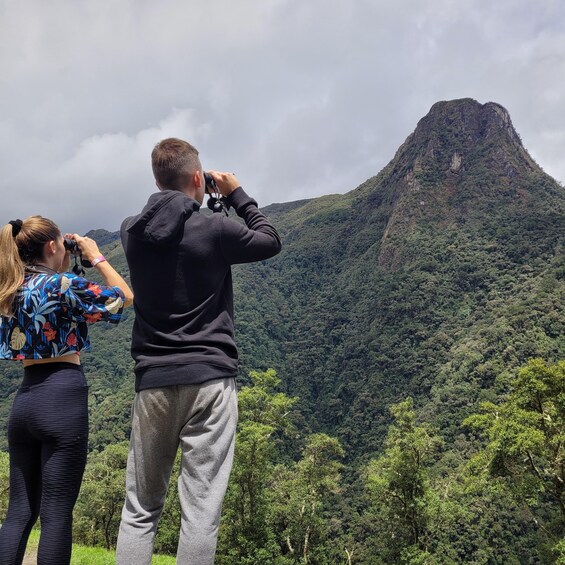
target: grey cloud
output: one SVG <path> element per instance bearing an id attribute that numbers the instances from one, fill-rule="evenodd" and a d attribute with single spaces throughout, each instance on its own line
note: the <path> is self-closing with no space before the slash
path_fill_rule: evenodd
<path id="1" fill-rule="evenodd" d="M 107 3 L 29 0 L 0 6 L 0 149 L 2 221 L 39 212 L 80 231 L 94 227 L 117 228 L 122 217 L 140 208 L 154 187 L 148 158 L 153 144 L 166 135 L 185 137 L 200 147 L 204 167 L 234 171 L 261 204 L 349 191 L 382 168 L 434 102 L 463 96 L 506 105 L 527 148 L 546 171 L 564 181 L 565 93 L 560 79 L 565 73 L 565 16 L 556 1 L 533 5 L 527 0 L 475 1 L 466 2 L 405 0 L 393 3 L 374 0 L 279 0 L 191 3 L 174 0 Z"/>

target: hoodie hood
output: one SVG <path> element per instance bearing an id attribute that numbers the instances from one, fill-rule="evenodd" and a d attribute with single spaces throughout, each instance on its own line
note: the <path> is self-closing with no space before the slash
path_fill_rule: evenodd
<path id="1" fill-rule="evenodd" d="M 165 190 L 151 195 L 146 205 L 138 216 L 133 217 L 127 221 L 126 230 L 131 236 L 156 244 L 166 243 L 173 239 L 193 212 L 200 210 L 200 205 L 193 199 L 180 192 L 172 190 Z"/>

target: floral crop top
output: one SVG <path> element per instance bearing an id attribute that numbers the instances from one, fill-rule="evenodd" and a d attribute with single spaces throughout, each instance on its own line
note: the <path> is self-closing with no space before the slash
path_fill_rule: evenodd
<path id="1" fill-rule="evenodd" d="M 14 318 L 0 316 L 0 359 L 37 359 L 62 356 L 71 352 L 90 351 L 87 324 L 102 320 L 115 324 L 120 321 L 124 305 L 124 294 L 119 288 L 99 285 L 71 273 L 39 273 L 27 274 L 17 293 L 14 304 Z"/>

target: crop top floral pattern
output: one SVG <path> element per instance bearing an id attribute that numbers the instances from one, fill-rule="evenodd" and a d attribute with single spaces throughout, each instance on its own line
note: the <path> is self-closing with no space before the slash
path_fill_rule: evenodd
<path id="1" fill-rule="evenodd" d="M 71 273 L 57 273 L 51 272 L 26 274 L 24 281 L 17 293 L 14 303 L 14 318 L 0 316 L 0 359 L 37 359 L 62 356 L 71 352 L 90 351 L 87 324 L 102 320 L 115 324 L 120 321 L 124 305 L 124 294 L 119 288 L 99 285 Z"/>

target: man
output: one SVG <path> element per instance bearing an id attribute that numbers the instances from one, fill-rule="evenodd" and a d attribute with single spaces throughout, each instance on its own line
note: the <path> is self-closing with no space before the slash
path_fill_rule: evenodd
<path id="1" fill-rule="evenodd" d="M 181 524 L 176 563 L 191 565 L 206 565 L 214 562 L 220 512 L 232 464 L 237 413 L 236 385 L 237 355 L 234 334 L 231 264 L 265 260 L 281 251 L 281 242 L 276 230 L 257 207 L 257 203 L 246 194 L 233 174 L 209 171 L 225 201 L 244 220 L 245 225 L 220 213 L 200 214 L 200 207 L 204 198 L 206 183 L 197 150 L 186 141 L 170 138 L 158 143 L 152 153 L 152 167 L 159 192 L 152 194 L 141 213 L 124 221 L 121 230 L 122 241 L 129 267 L 136 314 L 132 338 L 132 355 L 135 361 L 136 388 L 126 480 L 126 494 L 117 546 L 117 565 L 150 565 L 153 542 L 177 449 L 181 448 L 181 471 L 178 484 L 181 507 Z"/>

